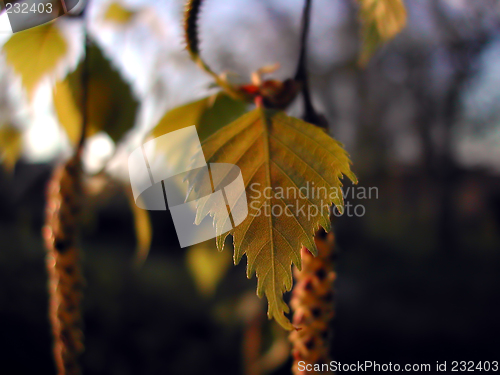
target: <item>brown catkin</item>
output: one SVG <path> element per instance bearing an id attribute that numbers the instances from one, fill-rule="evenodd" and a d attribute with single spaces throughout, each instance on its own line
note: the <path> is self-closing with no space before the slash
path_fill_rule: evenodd
<path id="1" fill-rule="evenodd" d="M 79 217 L 82 193 L 82 169 L 79 153 L 55 170 L 48 186 L 48 192 L 46 211 L 46 222 L 43 228 L 43 235 L 47 252 L 46 258 L 49 277 L 49 312 L 54 338 L 54 353 L 57 370 L 59 375 L 77 375 L 81 373 L 79 365 L 79 357 L 83 351 L 83 335 L 81 325 L 81 317 L 80 304 L 82 297 L 83 276 L 80 267 L 80 254 L 77 246 Z"/>
<path id="2" fill-rule="evenodd" d="M 202 0 L 190 0 L 186 2 L 184 14 L 184 26 L 185 38 L 188 50 L 192 58 L 195 59 L 197 58 L 200 52 L 199 45 L 198 24 L 200 9 L 202 4 Z"/>
<path id="3" fill-rule="evenodd" d="M 328 371 L 300 371 L 305 366 L 299 366 L 299 362 L 303 361 L 312 370 L 317 363 L 321 367 L 330 364 L 330 325 L 334 315 L 334 283 L 336 276 L 333 259 L 334 245 L 334 236 L 332 232 L 326 234 L 322 231 L 315 236 L 315 242 L 318 249 L 318 256 L 314 257 L 304 246 L 302 250 L 302 271 L 294 269 L 295 284 L 293 290 L 290 304 L 293 311 L 293 324 L 296 329 L 292 331 L 289 337 L 293 347 L 292 352 L 294 362 L 292 370 L 295 375 L 315 374 L 319 373 L 324 374 Z"/>

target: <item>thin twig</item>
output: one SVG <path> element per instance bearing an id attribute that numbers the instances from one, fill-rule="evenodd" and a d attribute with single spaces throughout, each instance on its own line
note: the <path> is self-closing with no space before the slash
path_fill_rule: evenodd
<path id="1" fill-rule="evenodd" d="M 306 0 L 303 12 L 301 36 L 301 45 L 298 64 L 295 79 L 297 81 L 302 85 L 302 91 L 304 102 L 304 120 L 326 129 L 328 125 L 324 116 L 318 113 L 313 106 L 310 92 L 307 68 L 307 42 L 309 33 L 312 4 L 312 0 Z"/>
<path id="2" fill-rule="evenodd" d="M 89 54 L 90 48 L 90 41 L 88 35 L 87 29 L 85 24 L 84 28 L 85 40 L 85 49 L 82 70 L 81 82 L 82 92 L 81 104 L 82 108 L 82 123 L 81 134 L 79 142 L 77 148 L 77 152 L 81 154 L 83 147 L 86 137 L 88 129 L 88 99 L 89 89 L 90 67 L 90 58 Z"/>
<path id="3" fill-rule="evenodd" d="M 310 19 L 312 4 L 312 0 L 306 0 L 303 12 L 302 21 L 301 38 L 300 42 L 301 46 L 299 58 L 298 65 L 295 77 L 296 80 L 302 82 L 307 82 L 307 71 L 306 67 L 307 63 L 306 59 L 307 53 L 307 42 L 309 31 Z"/>

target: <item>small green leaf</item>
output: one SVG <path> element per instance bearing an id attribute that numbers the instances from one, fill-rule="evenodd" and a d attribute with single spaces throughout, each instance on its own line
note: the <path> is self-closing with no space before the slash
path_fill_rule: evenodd
<path id="1" fill-rule="evenodd" d="M 231 256 L 229 252 L 218 252 L 217 249 L 212 241 L 208 241 L 203 243 L 195 245 L 189 248 L 186 255 L 186 260 L 188 268 L 200 293 L 208 297 L 212 296 L 216 289 L 219 283 L 223 278 L 231 265 Z"/>
<path id="2" fill-rule="evenodd" d="M 120 3 L 114 2 L 109 5 L 105 13 L 104 19 L 111 22 L 119 24 L 127 24 L 133 19 L 136 14 L 136 12 L 124 8 Z"/>
<path id="3" fill-rule="evenodd" d="M 56 112 L 60 123 L 65 131 L 72 146 L 77 144 L 81 133 L 82 119 L 79 109 L 74 100 L 68 80 L 64 80 L 57 82 L 53 90 L 53 99 Z"/>
<path id="4" fill-rule="evenodd" d="M 407 19 L 407 15 L 403 0 L 358 0 L 360 3 L 360 15 L 363 26 L 363 48 L 361 53 L 360 62 L 361 65 L 366 65 L 371 57 L 380 45 L 396 36 L 406 25 Z"/>
<path id="5" fill-rule="evenodd" d="M 34 91 L 42 79 L 55 71 L 57 65 L 66 54 L 68 49 L 67 44 L 59 29 L 54 22 L 53 22 L 13 34 L 8 41 L 4 44 L 3 51 L 6 57 L 6 61 L 14 69 L 15 73 L 21 76 L 23 85 L 27 91 L 30 99 L 32 98 Z"/>
<path id="6" fill-rule="evenodd" d="M 134 96 L 129 85 L 124 81 L 119 73 L 111 65 L 97 46 L 91 44 L 89 48 L 88 77 L 87 113 L 89 122 L 87 136 L 91 136 L 101 131 L 105 131 L 115 142 L 119 141 L 125 133 L 134 126 L 138 102 Z M 83 61 L 76 70 L 67 76 L 63 82 L 55 85 L 53 95 L 55 108 L 60 122 L 63 127 L 68 133 L 70 140 L 74 142 L 77 138 L 74 137 L 77 129 L 81 129 L 82 115 L 82 72 L 83 66 Z"/>
<path id="7" fill-rule="evenodd" d="M 152 227 L 149 212 L 146 210 L 139 208 L 134 199 L 131 191 L 129 191 L 127 195 L 128 195 L 130 206 L 133 214 L 135 231 L 137 244 L 136 253 L 136 263 L 141 264 L 146 260 L 149 253 L 150 248 L 152 239 Z"/>
<path id="8" fill-rule="evenodd" d="M 150 133 L 149 137 L 156 138 L 168 133 L 187 127 L 195 125 L 200 139 L 202 141 L 207 138 L 218 130 L 236 119 L 246 111 L 247 107 L 246 103 L 233 99 L 223 92 L 220 92 L 212 96 L 201 99 L 173 109 L 165 114 L 164 116 Z M 189 144 L 178 145 L 174 150 L 165 150 L 158 147 L 155 151 L 157 156 L 162 158 L 166 156 L 166 161 L 169 165 L 180 167 L 183 169 L 188 170 L 191 163 L 191 159 L 185 156 L 197 152 L 196 144 L 189 143 Z M 181 185 L 178 187 L 182 188 L 185 184 L 178 180 Z"/>
<path id="9" fill-rule="evenodd" d="M 215 94 L 215 95 L 198 100 L 176 108 L 166 113 L 164 116 L 151 132 L 151 136 L 155 138 L 170 132 L 190 126 L 195 125 L 199 136 L 202 141 L 214 133 L 221 128 L 235 120 L 247 111 L 247 107 L 246 103 L 232 98 L 222 92 Z"/>
<path id="10" fill-rule="evenodd" d="M 12 126 L 8 125 L 0 126 L 0 160 L 7 170 L 7 171 L 11 172 L 13 169 L 20 156 L 22 143 L 21 134 L 18 129 Z"/>

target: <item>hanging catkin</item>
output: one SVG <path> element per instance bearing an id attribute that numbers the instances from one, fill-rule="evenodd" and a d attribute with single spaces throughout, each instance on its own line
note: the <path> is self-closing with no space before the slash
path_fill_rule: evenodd
<path id="1" fill-rule="evenodd" d="M 330 324 L 334 316 L 334 307 L 333 303 L 334 295 L 333 287 L 336 276 L 333 259 L 334 245 L 334 234 L 331 232 L 326 234 L 322 231 L 315 236 L 315 242 L 318 249 L 318 256 L 314 257 L 304 246 L 302 250 L 302 271 L 294 268 L 295 285 L 293 289 L 290 305 L 293 311 L 293 324 L 296 330 L 292 331 L 289 338 L 293 346 L 292 352 L 294 361 L 292 370 L 295 375 L 316 374 L 316 371 L 303 371 L 306 365 L 311 365 L 307 368 L 314 370 L 314 365 L 325 366 L 330 363 L 330 347 L 329 343 L 330 335 Z M 329 372 L 322 371 L 317 373 L 325 374 Z M 298 365 L 300 361 L 302 366 Z"/>
<path id="2" fill-rule="evenodd" d="M 81 373 L 78 359 L 83 350 L 83 335 L 81 325 L 81 319 L 80 302 L 82 298 L 82 288 L 83 280 L 80 265 L 80 253 L 77 246 L 79 216 L 82 192 L 82 169 L 79 151 L 75 156 L 55 170 L 48 186 L 48 192 L 46 212 L 46 221 L 43 231 L 43 235 L 47 252 L 46 258 L 49 277 L 49 312 L 54 338 L 54 353 L 57 370 L 59 375 L 77 375 Z"/>

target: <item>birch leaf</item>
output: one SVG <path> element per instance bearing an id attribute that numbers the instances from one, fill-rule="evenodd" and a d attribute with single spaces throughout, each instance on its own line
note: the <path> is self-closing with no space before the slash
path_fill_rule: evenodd
<path id="1" fill-rule="evenodd" d="M 214 243 L 205 242 L 190 247 L 186 255 L 186 262 L 189 270 L 192 276 L 196 286 L 202 295 L 209 297 L 213 295 L 218 285 L 229 269 L 231 264 L 231 257 L 228 252 L 219 253 L 213 244 Z"/>
<path id="2" fill-rule="evenodd" d="M 390 40 L 396 36 L 406 25 L 407 19 L 407 15 L 405 6 L 402 0 L 360 0 L 360 15 L 363 26 L 362 35 L 363 33 L 363 45 L 360 60 L 360 65 L 366 65 L 371 57 L 379 46 L 385 42 Z"/>
<path id="3" fill-rule="evenodd" d="M 181 106 L 168 111 L 151 132 L 150 137 L 156 138 L 168 133 L 190 126 L 195 125 L 200 139 L 202 141 L 221 128 L 235 120 L 246 112 L 247 106 L 244 102 L 232 99 L 222 91 L 212 96 L 204 98 Z M 178 150 L 167 150 L 157 149 L 156 152 L 159 156 L 168 152 L 168 163 L 172 165 L 179 166 L 183 165 L 188 167 L 190 163 L 190 159 L 185 156 L 197 152 L 197 149 L 191 149 L 195 146 L 190 144 L 188 145 L 179 145 Z"/>
<path id="4" fill-rule="evenodd" d="M 56 83 L 53 89 L 53 99 L 54 105 L 60 124 L 66 132 L 68 138 L 72 145 L 77 145 L 80 136 L 81 130 L 82 117 L 79 108 L 74 100 L 68 80 L 64 80 Z"/>
<path id="5" fill-rule="evenodd" d="M 202 147 L 207 163 L 228 163 L 237 165 L 241 170 L 246 189 L 246 202 L 243 194 L 232 200 L 231 211 L 243 204 L 248 204 L 248 215 L 242 223 L 231 230 L 234 243 L 234 260 L 236 265 L 246 253 L 248 262 L 247 277 L 251 277 L 255 271 L 258 279 L 257 294 L 261 297 L 265 294 L 268 301 L 268 315 L 285 328 L 292 329 L 292 325 L 284 314 L 290 310 L 283 299 L 283 293 L 290 290 L 292 286 L 291 264 L 295 263 L 300 268 L 301 262 L 300 253 L 302 246 L 306 246 L 313 254 L 317 254 L 313 235 L 321 225 L 327 232 L 330 228 L 329 207 L 333 202 L 341 211 L 343 203 L 340 178 L 346 175 L 355 183 L 357 179 L 350 169 L 350 161 L 341 144 L 330 137 L 322 129 L 298 119 L 290 117 L 284 113 L 257 108 L 217 132 L 203 142 Z M 222 250 L 226 236 L 219 230 L 225 226 L 219 217 L 228 217 L 221 212 L 227 207 L 208 207 L 209 201 L 199 199 L 197 208 L 197 223 L 208 214 L 213 216 L 218 235 L 217 246 Z M 194 198 L 202 198 L 198 194 L 205 183 L 206 173 L 192 172 L 187 178 Z M 227 182 L 220 176 L 213 189 L 220 190 Z M 311 193 L 304 193 L 307 186 L 317 188 Z M 301 188 L 304 194 L 299 194 Z"/>
<path id="6" fill-rule="evenodd" d="M 22 143 L 21 134 L 18 129 L 12 126 L 8 125 L 0 126 L 0 161 L 10 173 L 12 171 L 21 154 Z"/>
<path id="7" fill-rule="evenodd" d="M 136 12 L 124 8 L 121 4 L 117 2 L 112 2 L 109 6 L 105 12 L 104 19 L 111 22 L 119 24 L 126 24 L 130 22 L 135 16 Z"/>
<path id="8" fill-rule="evenodd" d="M 241 101 L 233 99 L 224 93 L 220 92 L 213 96 L 204 98 L 173 109 L 165 114 L 165 115 L 152 131 L 151 135 L 155 138 L 167 133 L 189 126 L 196 125 L 197 131 L 199 136 L 202 141 L 219 129 L 235 120 L 242 115 L 246 110 L 246 104 Z"/>
<path id="9" fill-rule="evenodd" d="M 54 72 L 58 64 L 66 54 L 68 47 L 64 38 L 56 24 L 53 22 L 13 34 L 5 44 L 3 48 L 7 63 L 14 69 L 15 73 L 21 76 L 23 85 L 31 99 L 37 86 L 44 77 Z"/>
<path id="10" fill-rule="evenodd" d="M 147 258 L 151 246 L 152 236 L 152 226 L 150 216 L 148 211 L 141 208 L 135 203 L 131 190 L 127 192 L 129 200 L 130 205 L 133 215 L 136 239 L 137 244 L 136 251 L 136 264 L 143 264 Z"/>
<path id="11" fill-rule="evenodd" d="M 87 101 L 88 127 L 87 136 L 89 137 L 101 131 L 105 131 L 115 142 L 119 141 L 127 131 L 133 127 L 138 106 L 138 102 L 128 84 L 96 45 L 92 44 L 89 48 L 88 85 Z M 68 75 L 64 80 L 57 83 L 53 90 L 53 97 L 54 105 L 60 123 L 67 133 L 70 141 L 75 144 L 81 131 L 82 117 L 82 75 L 83 63 L 80 63 L 77 69 Z"/>

